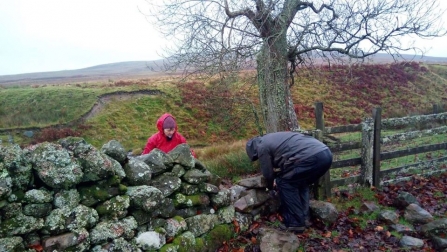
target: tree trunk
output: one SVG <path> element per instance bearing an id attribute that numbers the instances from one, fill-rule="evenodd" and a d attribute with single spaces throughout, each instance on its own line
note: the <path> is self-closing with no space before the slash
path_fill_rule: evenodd
<path id="1" fill-rule="evenodd" d="M 293 130 L 299 128 L 292 98 L 290 93 L 288 67 L 288 60 L 287 56 L 288 48 L 286 34 L 285 32 L 279 32 L 279 35 L 265 39 L 264 44 L 257 59 L 257 63 L 258 83 L 261 107 L 264 123 L 267 133 Z"/>

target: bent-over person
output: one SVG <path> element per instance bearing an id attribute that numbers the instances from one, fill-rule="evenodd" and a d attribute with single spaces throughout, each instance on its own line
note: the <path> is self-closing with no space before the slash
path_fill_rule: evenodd
<path id="1" fill-rule="evenodd" d="M 309 186 L 314 183 L 329 170 L 332 163 L 332 154 L 328 147 L 318 140 L 310 136 L 295 132 L 276 132 L 252 138 L 246 143 L 246 151 L 249 158 L 253 161 L 259 160 L 261 171 L 267 182 L 267 188 L 271 191 L 274 187 L 278 190 L 281 202 L 280 212 L 284 220 L 280 227 L 285 230 L 301 233 L 305 231 L 306 226 L 306 222 L 309 218 Z"/>

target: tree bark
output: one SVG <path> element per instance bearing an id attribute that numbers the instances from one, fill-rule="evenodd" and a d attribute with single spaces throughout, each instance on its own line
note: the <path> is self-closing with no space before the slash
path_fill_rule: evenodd
<path id="1" fill-rule="evenodd" d="M 288 57 L 287 59 L 288 47 L 285 29 L 276 36 L 271 36 L 265 39 L 260 53 L 257 58 L 257 73 L 258 71 L 257 81 L 259 89 L 260 101 L 262 110 L 262 114 L 267 133 L 293 130 L 299 128 L 296 114 L 294 110 L 294 106 L 290 90 L 288 68 Z"/>

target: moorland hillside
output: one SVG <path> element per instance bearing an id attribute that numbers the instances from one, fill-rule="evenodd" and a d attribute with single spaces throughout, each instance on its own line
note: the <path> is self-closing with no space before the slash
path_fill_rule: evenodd
<path id="1" fill-rule="evenodd" d="M 169 112 L 175 115 L 181 132 L 192 146 L 197 148 L 218 143 L 243 140 L 260 132 L 258 121 L 262 119 L 259 115 L 258 97 L 254 71 L 247 71 L 234 78 L 227 79 L 223 82 L 216 79 L 192 79 L 184 81 L 177 75 L 164 75 L 148 77 L 130 77 L 120 80 L 113 79 L 49 84 L 35 83 L 31 85 L 0 86 L 0 136 L 3 141 L 8 141 L 12 135 L 16 143 L 27 144 L 71 134 L 82 136 L 98 148 L 111 139 L 119 140 L 126 149 L 136 152 L 141 151 L 148 137 L 156 131 L 155 122 L 162 113 Z M 429 64 L 421 62 L 401 62 L 389 64 L 338 65 L 324 65 L 298 69 L 292 92 L 295 108 L 301 127 L 305 129 L 313 128 L 314 122 L 314 102 L 324 102 L 325 123 L 329 126 L 358 123 L 365 117 L 370 116 L 373 108 L 381 106 L 384 118 L 430 113 L 434 104 L 438 104 L 445 108 L 447 101 L 447 66 L 442 64 Z M 31 128 L 34 132 L 33 137 L 24 135 L 24 131 Z M 85 120 L 78 120 L 89 114 Z M 157 91 L 155 95 L 149 91 Z"/>

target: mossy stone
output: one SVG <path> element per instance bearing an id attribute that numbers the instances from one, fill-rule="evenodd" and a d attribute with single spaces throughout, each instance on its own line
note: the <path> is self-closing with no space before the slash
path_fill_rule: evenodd
<path id="1" fill-rule="evenodd" d="M 224 241 L 228 241 L 229 240 L 233 237 L 235 233 L 231 225 L 227 224 L 223 224 L 215 226 L 210 232 L 209 232 L 203 236 L 205 240 L 205 242 L 209 250 L 210 251 L 214 251 L 218 249 Z"/>
<path id="2" fill-rule="evenodd" d="M 196 251 L 195 248 L 195 239 L 194 235 L 190 232 L 187 231 L 178 236 L 173 240 L 173 244 L 175 244 L 179 246 L 178 252 L 185 252 Z"/>
<path id="3" fill-rule="evenodd" d="M 6 238 L 0 238 L 0 251 L 17 252 L 21 252 L 26 251 L 24 246 L 23 243 L 23 239 L 20 237 L 10 237 Z"/>
<path id="4" fill-rule="evenodd" d="M 210 200 L 209 196 L 205 194 L 185 195 L 179 193 L 175 195 L 174 204 L 174 206 L 177 208 L 189 207 L 198 206 L 207 206 L 210 204 Z"/>
<path id="5" fill-rule="evenodd" d="M 113 218 L 118 218 L 123 217 L 126 215 L 130 200 L 128 195 L 124 195 L 122 196 L 117 196 L 107 201 L 102 203 L 98 206 L 97 205 L 96 210 L 100 216 L 102 216 L 107 215 L 112 217 Z"/>
<path id="6" fill-rule="evenodd" d="M 23 207 L 23 212 L 25 215 L 32 216 L 38 218 L 42 218 L 50 214 L 50 213 L 52 209 L 52 204 L 50 203 L 42 203 L 40 204 L 28 204 Z"/>
<path id="7" fill-rule="evenodd" d="M 178 245 L 172 244 L 174 243 L 168 243 L 170 244 L 166 244 L 162 246 L 159 250 L 159 252 L 177 252 L 179 248 Z"/>
<path id="8" fill-rule="evenodd" d="M 118 195 L 123 194 L 127 191 L 127 187 L 124 185 L 119 184 L 118 187 L 114 186 L 115 187 L 104 186 L 103 184 L 101 185 L 95 185 L 86 187 L 82 187 L 77 190 L 79 191 L 81 198 L 81 203 L 87 206 L 92 206 L 100 202 L 102 202 L 108 200 L 113 197 Z"/>

